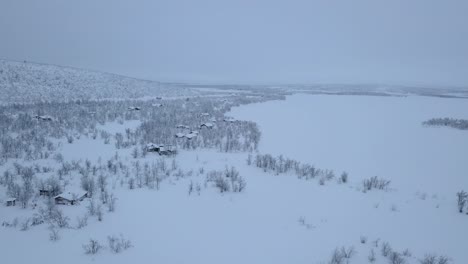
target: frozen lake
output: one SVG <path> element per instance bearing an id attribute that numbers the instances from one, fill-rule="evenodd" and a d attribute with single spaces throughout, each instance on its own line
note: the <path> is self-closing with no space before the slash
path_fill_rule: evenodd
<path id="1" fill-rule="evenodd" d="M 455 192 L 468 187 L 468 132 L 442 127 L 438 128 L 421 126 L 423 121 L 436 117 L 468 118 L 468 100 L 413 96 L 405 97 L 312 95 L 299 94 L 288 97 L 285 101 L 274 101 L 243 106 L 233 109 L 230 115 L 238 119 L 255 121 L 260 127 L 262 134 L 259 152 L 285 156 L 313 164 L 320 168 L 332 169 L 340 173 L 345 170 L 349 172 L 351 181 L 358 181 L 375 175 L 392 180 L 392 186 L 401 191 L 420 192 L 447 195 L 451 199 L 455 196 Z"/>

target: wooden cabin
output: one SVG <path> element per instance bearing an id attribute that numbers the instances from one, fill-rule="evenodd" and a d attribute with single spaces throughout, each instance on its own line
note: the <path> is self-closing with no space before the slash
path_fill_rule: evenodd
<path id="1" fill-rule="evenodd" d="M 54 197 L 55 202 L 56 204 L 73 205 L 79 202 L 79 201 L 83 201 L 87 196 L 88 198 L 88 193 L 85 191 L 77 190 L 79 191 L 70 191 L 64 192 Z"/>
<path id="2" fill-rule="evenodd" d="M 213 123 L 206 122 L 208 123 L 204 123 L 200 125 L 200 128 L 206 128 L 211 129 L 215 126 L 214 125 Z"/>
<path id="3" fill-rule="evenodd" d="M 16 198 L 10 198 L 6 199 L 6 206 L 15 206 L 16 204 Z"/>

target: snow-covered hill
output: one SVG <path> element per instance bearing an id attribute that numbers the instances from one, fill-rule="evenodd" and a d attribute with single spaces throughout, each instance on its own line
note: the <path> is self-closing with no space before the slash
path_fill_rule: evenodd
<path id="1" fill-rule="evenodd" d="M 189 89 L 181 87 L 177 87 L 152 81 L 140 80 L 113 74 L 106 73 L 74 68 L 51 65 L 26 62 L 17 62 L 0 60 L 0 103 L 27 103 L 41 101 L 64 101 L 82 99 L 136 98 L 148 96 L 160 96 L 169 97 L 190 95 L 192 93 Z"/>

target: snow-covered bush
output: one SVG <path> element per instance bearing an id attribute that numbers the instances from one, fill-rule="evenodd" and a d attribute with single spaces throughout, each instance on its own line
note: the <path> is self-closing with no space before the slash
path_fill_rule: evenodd
<path id="1" fill-rule="evenodd" d="M 404 258 L 403 257 L 400 253 L 396 252 L 391 252 L 388 257 L 390 264 L 403 264 L 407 263 L 406 259 Z"/>
<path id="2" fill-rule="evenodd" d="M 82 246 L 86 254 L 92 254 L 92 255 L 96 254 L 102 249 L 102 245 L 96 240 L 92 239 L 90 239 L 89 243 Z"/>
<path id="3" fill-rule="evenodd" d="M 386 257 L 390 256 L 390 255 L 393 251 L 389 243 L 388 242 L 384 242 L 383 244 L 382 242 L 381 252 L 382 256 Z"/>
<path id="4" fill-rule="evenodd" d="M 447 264 L 451 263 L 451 259 L 446 256 L 438 256 L 434 254 L 426 254 L 423 259 L 422 259 L 418 261 L 422 264 Z"/>
<path id="5" fill-rule="evenodd" d="M 208 172 L 206 178 L 206 182 L 212 182 L 216 188 L 218 188 L 221 193 L 230 191 L 235 192 L 241 192 L 246 189 L 247 184 L 243 177 L 240 176 L 238 171 L 233 167 L 227 168 L 223 171 L 212 171 Z"/>
<path id="6" fill-rule="evenodd" d="M 76 228 L 78 229 L 85 228 L 83 227 L 87 226 L 88 222 L 88 215 L 84 215 L 83 217 L 77 217 L 77 223 Z"/>
<path id="7" fill-rule="evenodd" d="M 49 229 L 50 233 L 49 231 L 49 240 L 54 241 L 56 241 L 60 239 L 59 230 L 56 228 L 52 226 Z"/>
<path id="8" fill-rule="evenodd" d="M 126 239 L 121 235 L 119 236 L 121 237 L 113 236 L 108 236 L 108 245 L 110 250 L 114 253 L 119 253 L 133 246 L 130 240 Z"/>
<path id="9" fill-rule="evenodd" d="M 339 182 L 342 183 L 347 183 L 348 181 L 348 174 L 347 172 L 343 172 L 340 177 L 340 178 Z"/>
<path id="10" fill-rule="evenodd" d="M 390 180 L 383 179 L 379 178 L 376 176 L 366 179 L 363 181 L 363 185 L 364 191 L 369 191 L 373 189 L 383 190 L 387 190 L 391 182 Z"/>
<path id="11" fill-rule="evenodd" d="M 356 253 L 355 249 L 352 247 L 347 248 L 343 247 L 339 248 L 341 249 L 337 248 L 335 249 L 332 254 L 331 259 L 329 262 L 329 264 L 342 264 L 349 263 L 350 260 Z"/>
<path id="12" fill-rule="evenodd" d="M 374 249 L 371 249 L 368 256 L 368 260 L 370 263 L 374 263 L 376 260 L 376 255 Z"/>

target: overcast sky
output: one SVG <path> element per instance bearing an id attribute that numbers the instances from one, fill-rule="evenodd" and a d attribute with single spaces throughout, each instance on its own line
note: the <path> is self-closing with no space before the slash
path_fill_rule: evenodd
<path id="1" fill-rule="evenodd" d="M 250 83 L 376 83 L 468 86 L 468 0 L 242 0 L 126 0 L 0 0 L 0 59 L 25 60 L 95 69 L 136 77 L 164 81 Z"/>

